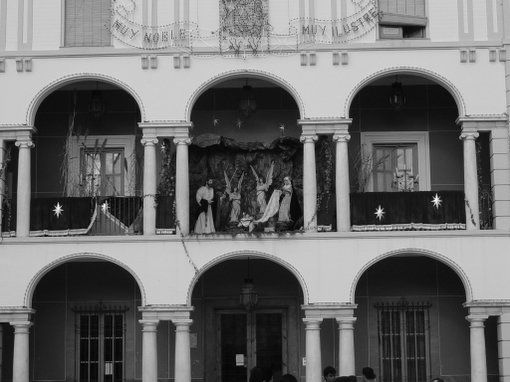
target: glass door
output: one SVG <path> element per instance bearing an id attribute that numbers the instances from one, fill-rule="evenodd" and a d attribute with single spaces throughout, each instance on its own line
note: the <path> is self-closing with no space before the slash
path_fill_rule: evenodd
<path id="1" fill-rule="evenodd" d="M 219 366 L 220 374 L 219 381 L 224 382 L 243 382 L 248 381 L 250 370 L 255 366 L 272 369 L 274 380 L 279 380 L 280 376 L 286 373 L 287 368 L 286 339 L 286 315 L 284 310 L 267 309 L 269 310 L 256 310 L 251 312 L 239 311 L 218 311 L 218 344 Z"/>

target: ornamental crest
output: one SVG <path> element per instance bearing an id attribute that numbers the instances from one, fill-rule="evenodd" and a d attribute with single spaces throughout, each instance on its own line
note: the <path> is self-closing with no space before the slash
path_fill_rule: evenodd
<path id="1" fill-rule="evenodd" d="M 230 52 L 238 55 L 247 53 L 256 54 L 260 52 L 269 50 L 269 36 L 270 26 L 268 22 L 268 0 L 220 0 L 220 51 L 226 53 Z"/>

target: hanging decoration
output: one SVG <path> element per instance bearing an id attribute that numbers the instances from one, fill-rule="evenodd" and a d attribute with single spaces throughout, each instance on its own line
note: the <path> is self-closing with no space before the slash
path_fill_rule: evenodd
<path id="1" fill-rule="evenodd" d="M 269 50 L 269 36 L 270 30 L 268 8 L 268 0 L 220 0 L 220 13 L 219 46 L 220 52 L 230 52 L 236 55 L 247 52 L 253 54 L 260 52 Z"/>
<path id="2" fill-rule="evenodd" d="M 110 25 L 106 26 L 114 38 L 128 46 L 146 50 L 156 50 L 170 48 L 177 48 L 189 54 L 198 55 L 201 47 L 207 49 L 210 57 L 210 47 L 218 46 L 218 54 L 244 58 L 249 55 L 278 54 L 287 54 L 299 51 L 303 45 L 316 44 L 335 44 L 344 43 L 362 38 L 374 29 L 382 15 L 378 8 L 377 0 L 350 0 L 345 17 L 326 19 L 301 17 L 289 20 L 286 30 L 279 33 L 270 25 L 268 0 L 219 0 L 219 26 L 216 30 L 202 28 L 192 20 L 179 20 L 163 25 L 146 25 L 141 22 L 142 16 L 141 7 L 136 5 L 142 0 L 114 0 L 111 9 L 112 14 Z"/>

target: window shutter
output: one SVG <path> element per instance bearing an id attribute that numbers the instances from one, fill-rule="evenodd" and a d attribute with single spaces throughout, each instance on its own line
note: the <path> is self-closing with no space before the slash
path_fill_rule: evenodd
<path id="1" fill-rule="evenodd" d="M 110 14 L 110 5 L 109 0 L 66 0 L 65 5 L 65 47 L 108 46 L 111 44 L 110 39 L 110 34 L 107 28 L 109 26 Z"/>
<path id="2" fill-rule="evenodd" d="M 380 21 L 381 24 L 397 25 L 404 25 L 427 26 L 427 17 L 425 13 L 425 0 L 379 0 L 379 9 L 382 13 Z"/>

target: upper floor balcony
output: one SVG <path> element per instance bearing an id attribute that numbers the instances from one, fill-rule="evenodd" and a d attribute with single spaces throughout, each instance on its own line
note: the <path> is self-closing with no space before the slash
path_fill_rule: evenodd
<path id="1" fill-rule="evenodd" d="M 500 196 L 504 181 L 500 164 L 508 160 L 508 138 L 505 121 L 488 119 L 484 121 L 460 120 L 455 100 L 445 88 L 428 78 L 403 73 L 397 76 L 385 76 L 369 83 L 354 96 L 347 119 L 300 119 L 300 111 L 292 94 L 268 79 L 255 76 L 236 76 L 216 83 L 201 94 L 192 107 L 191 122 L 141 123 L 137 102 L 127 93 L 114 85 L 99 81 L 75 81 L 61 87 L 46 97 L 37 110 L 34 129 L 13 130 L 11 139 L 6 138 L 2 161 L 2 235 L 7 236 L 117 235 L 190 234 L 272 234 L 282 232 L 315 232 L 395 230 L 399 231 L 483 229 L 504 228 L 507 221 L 506 206 Z"/>

